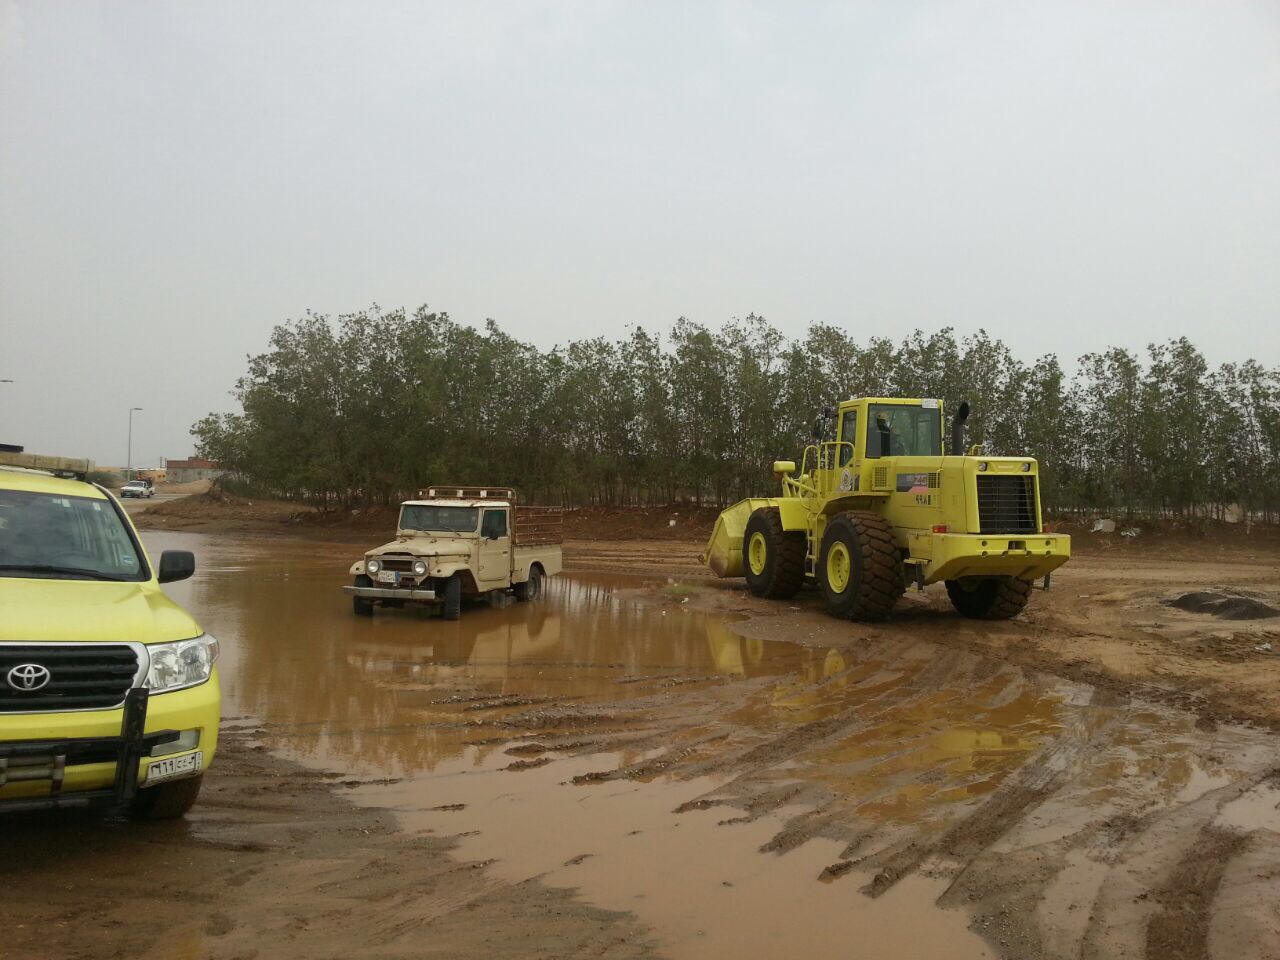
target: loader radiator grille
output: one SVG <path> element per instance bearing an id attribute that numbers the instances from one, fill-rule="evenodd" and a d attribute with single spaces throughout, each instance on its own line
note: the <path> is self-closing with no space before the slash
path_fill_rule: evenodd
<path id="1" fill-rule="evenodd" d="M 1035 478 L 1025 475 L 978 475 L 977 480 L 977 492 L 980 532 L 985 534 L 1036 532 L 1035 490 Z"/>

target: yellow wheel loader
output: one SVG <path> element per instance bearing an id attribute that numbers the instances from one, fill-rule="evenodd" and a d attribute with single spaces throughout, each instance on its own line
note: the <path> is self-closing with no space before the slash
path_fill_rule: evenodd
<path id="1" fill-rule="evenodd" d="M 1051 572 L 1070 559 L 1070 537 L 1045 531 L 1041 519 L 1037 462 L 1029 457 L 987 457 L 979 446 L 964 449 L 963 431 L 969 405 L 962 403 L 951 425 L 949 451 L 944 447 L 943 402 L 930 399 L 861 398 L 843 402 L 819 419 L 798 469 L 794 461 L 776 461 L 772 469 L 783 485 L 781 497 L 746 499 L 721 512 L 701 559 L 720 577 L 742 577 L 756 596 L 790 599 L 808 582 L 821 589 L 829 613 L 856 621 L 886 618 L 907 586 L 944 582 L 951 602 L 962 615 L 983 619 L 1008 619 L 1026 607 L 1035 580 L 1048 587 Z"/>

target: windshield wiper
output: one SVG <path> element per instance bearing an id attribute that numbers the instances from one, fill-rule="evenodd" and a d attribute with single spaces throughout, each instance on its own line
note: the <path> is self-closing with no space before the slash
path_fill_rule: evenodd
<path id="1" fill-rule="evenodd" d="M 91 579 L 124 582 L 127 578 L 88 568 L 56 565 L 32 564 L 0 564 L 0 572 L 11 571 L 24 571 L 38 573 L 54 573 L 85 577 Z"/>

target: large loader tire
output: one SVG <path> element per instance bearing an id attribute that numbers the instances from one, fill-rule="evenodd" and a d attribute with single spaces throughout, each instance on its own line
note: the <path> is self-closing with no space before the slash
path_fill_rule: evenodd
<path id="1" fill-rule="evenodd" d="M 744 572 L 749 590 L 756 596 L 768 598 L 783 599 L 794 597 L 803 584 L 806 546 L 805 534 L 801 531 L 784 531 L 778 507 L 758 509 L 751 514 L 744 533 L 742 551 Z"/>
<path id="2" fill-rule="evenodd" d="M 829 613 L 838 617 L 862 621 L 881 620 L 888 616 L 905 588 L 901 559 L 891 525 L 874 513 L 847 511 L 832 517 L 825 530 L 818 558 L 817 578 L 821 585 Z"/>
<path id="3" fill-rule="evenodd" d="M 1010 619 L 1020 613 L 1029 601 L 1032 583 L 1015 577 L 975 578 L 949 579 L 945 583 L 948 595 L 955 609 L 964 616 L 977 619 L 996 620 Z"/>

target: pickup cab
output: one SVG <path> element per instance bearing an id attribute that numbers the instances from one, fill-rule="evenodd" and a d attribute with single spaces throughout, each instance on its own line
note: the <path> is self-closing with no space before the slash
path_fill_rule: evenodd
<path id="1" fill-rule="evenodd" d="M 395 540 L 369 551 L 349 569 L 355 581 L 343 590 L 351 596 L 355 615 L 372 616 L 375 606 L 402 607 L 408 603 L 439 605 L 444 620 L 459 619 L 463 595 L 476 597 L 495 592 L 512 592 L 519 601 L 533 601 L 541 595 L 544 579 L 562 570 L 562 511 L 556 507 L 517 506 L 516 492 L 510 488 L 432 487 L 420 492 L 419 498 L 401 503 Z"/>

